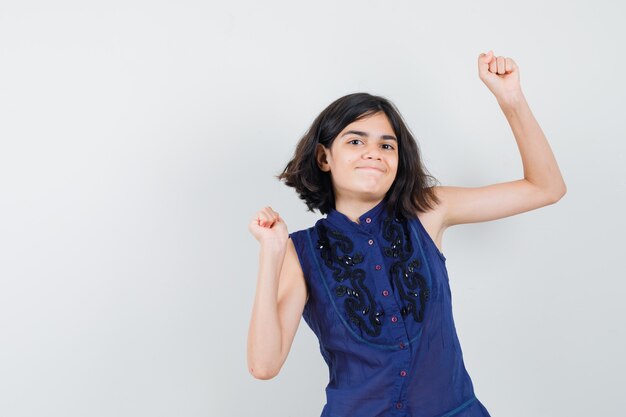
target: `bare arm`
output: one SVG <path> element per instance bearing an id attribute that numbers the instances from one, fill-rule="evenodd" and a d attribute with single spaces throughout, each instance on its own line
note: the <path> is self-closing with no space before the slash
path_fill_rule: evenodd
<path id="1" fill-rule="evenodd" d="M 519 85 L 518 68 L 510 58 L 492 58 L 489 63 L 479 60 L 481 77 L 494 93 L 499 104 L 511 128 L 520 152 L 523 168 L 524 178 L 508 182 L 498 183 L 480 187 L 454 187 L 450 186 L 436 187 L 437 195 L 441 196 L 443 212 L 443 228 L 457 224 L 488 221 L 513 215 L 528 211 L 557 202 L 566 192 L 566 186 L 551 148 L 540 126 L 532 113 Z"/>
<path id="2" fill-rule="evenodd" d="M 278 374 L 286 359 L 295 336 L 303 311 L 307 296 L 304 278 L 293 242 L 289 238 L 285 243 L 282 238 L 277 240 L 269 239 L 262 240 L 259 255 L 259 266 L 256 291 L 249 330 L 247 348 L 247 360 L 250 373 L 257 379 L 270 379 Z M 271 224 L 266 228 L 269 234 L 275 226 L 280 232 L 281 225 L 285 228 L 280 236 L 284 236 L 287 228 L 279 217 L 275 224 Z"/>

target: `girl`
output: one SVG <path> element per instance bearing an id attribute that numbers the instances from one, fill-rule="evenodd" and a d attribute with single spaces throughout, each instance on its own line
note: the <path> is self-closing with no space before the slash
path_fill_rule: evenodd
<path id="1" fill-rule="evenodd" d="M 384 98 L 364 93 L 347 94 L 329 105 L 317 118 L 297 146 L 294 157 L 278 177 L 296 189 L 311 211 L 316 209 L 327 216 L 308 229 L 289 233 L 284 219 L 269 206 L 257 212 L 248 228 L 260 244 L 259 273 L 248 338 L 247 357 L 250 374 L 259 379 L 273 378 L 284 364 L 302 316 L 319 339 L 321 353 L 331 372 L 321 417 L 377 417 L 390 416 L 489 417 L 488 411 L 476 397 L 465 365 L 453 321 L 449 281 L 442 246 L 442 235 L 449 226 L 498 219 L 553 204 L 563 196 L 567 189 L 548 143 L 521 92 L 518 67 L 511 58 L 495 57 L 491 51 L 478 57 L 479 77 L 494 95 L 512 129 L 524 165 L 524 179 L 474 188 L 433 185 L 436 181 L 423 167 L 418 146 L 395 106 Z"/>

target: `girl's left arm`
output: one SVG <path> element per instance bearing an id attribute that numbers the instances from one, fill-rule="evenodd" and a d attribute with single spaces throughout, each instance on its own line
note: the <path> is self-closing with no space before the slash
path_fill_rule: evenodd
<path id="1" fill-rule="evenodd" d="M 478 187 L 455 187 L 449 186 L 435 187 L 437 194 L 441 199 L 441 205 L 443 209 L 443 228 L 457 224 L 489 221 L 528 211 L 557 202 L 566 192 L 566 186 L 550 146 L 542 130 L 534 116 L 521 90 L 519 82 L 519 70 L 512 58 L 494 57 L 491 52 L 479 55 L 479 76 L 495 96 L 512 130 L 522 158 L 524 179 Z"/>

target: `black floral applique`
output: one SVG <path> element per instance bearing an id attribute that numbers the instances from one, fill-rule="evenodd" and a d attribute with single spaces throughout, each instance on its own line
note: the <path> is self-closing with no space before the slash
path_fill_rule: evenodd
<path id="1" fill-rule="evenodd" d="M 413 253 L 413 247 L 407 218 L 396 218 L 386 217 L 383 222 L 383 238 L 392 244 L 388 247 L 383 247 L 384 255 L 398 260 L 392 263 L 390 270 L 390 281 L 404 304 L 401 310 L 401 315 L 406 318 L 410 313 L 416 322 L 423 322 L 425 305 L 429 299 L 430 291 L 427 287 L 426 279 L 418 270 L 422 264 L 419 258 L 410 259 Z"/>
<path id="2" fill-rule="evenodd" d="M 359 252 L 352 254 L 355 245 L 352 240 L 342 233 L 320 224 L 318 228 L 319 237 L 317 247 L 326 266 L 333 271 L 333 279 L 340 284 L 335 289 L 335 296 L 343 299 L 343 305 L 349 320 L 369 335 L 374 337 L 379 336 L 381 331 L 383 311 L 376 308 L 375 298 L 370 290 L 365 284 L 365 270 L 359 267 L 365 258 Z M 332 238 L 332 243 L 329 238 L 329 234 Z M 343 254 L 339 255 L 339 249 Z"/>

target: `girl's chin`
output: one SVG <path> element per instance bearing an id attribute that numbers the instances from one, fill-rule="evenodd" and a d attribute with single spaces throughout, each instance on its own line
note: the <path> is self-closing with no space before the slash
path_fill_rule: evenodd
<path id="1" fill-rule="evenodd" d="M 387 184 L 387 181 L 383 181 L 382 179 L 377 176 L 362 176 L 355 178 L 351 181 L 345 182 L 339 186 L 340 188 L 349 189 L 355 192 L 380 193 L 388 191 L 392 184 Z"/>
<path id="2" fill-rule="evenodd" d="M 382 193 L 386 193 L 387 189 L 377 182 L 376 184 L 372 184 L 371 186 L 365 185 L 362 186 L 357 189 L 355 189 L 356 192 L 365 193 L 372 195 L 377 195 Z"/>
<path id="3" fill-rule="evenodd" d="M 374 192 L 383 191 L 383 189 L 388 189 L 389 187 L 379 181 L 373 181 L 369 182 L 364 182 L 360 184 L 356 187 L 364 191 L 370 191 Z"/>

